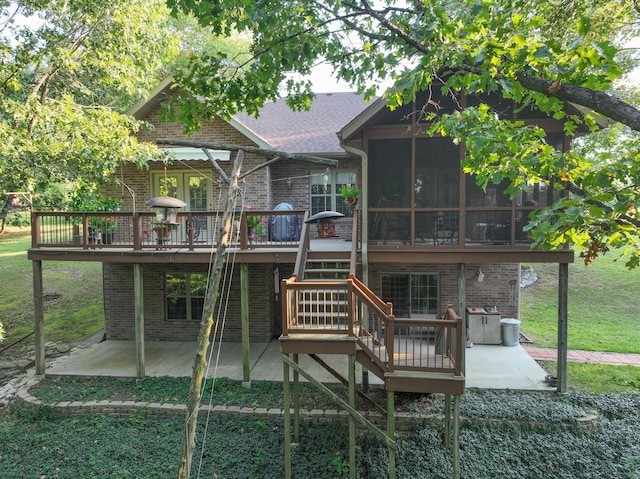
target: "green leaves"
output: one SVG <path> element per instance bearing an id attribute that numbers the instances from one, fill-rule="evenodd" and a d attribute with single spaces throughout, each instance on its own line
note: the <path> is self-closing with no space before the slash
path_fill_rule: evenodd
<path id="1" fill-rule="evenodd" d="M 47 20 L 37 25 L 13 25 L 13 41 L 5 40 L 3 47 L 4 61 L 0 68 L 0 189 L 19 190 L 31 188 L 38 194 L 54 182 L 73 182 L 80 178 L 99 183 L 125 161 L 132 161 L 141 166 L 154 153 L 151 145 L 138 145 L 132 135 L 144 126 L 124 113 L 160 80 L 159 71 L 178 51 L 177 36 L 168 29 L 168 11 L 161 0 L 104 1 L 82 0 L 67 2 L 53 1 L 30 3 L 31 11 Z M 9 7 L 2 7 L 0 16 L 10 15 Z"/>

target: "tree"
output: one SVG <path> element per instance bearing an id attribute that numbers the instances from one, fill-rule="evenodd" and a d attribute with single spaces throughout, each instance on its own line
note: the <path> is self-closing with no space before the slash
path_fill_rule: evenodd
<path id="1" fill-rule="evenodd" d="M 72 2 L 60 0 L 31 1 L 24 0 L 19 2 L 1 2 L 0 7 L 0 191 L 30 191 L 42 193 L 51 185 L 83 179 L 87 183 L 100 183 L 124 161 L 133 161 L 142 167 L 155 151 L 153 146 L 137 143 L 132 134 L 144 126 L 124 113 L 147 91 L 159 82 L 163 69 L 178 53 L 178 36 L 169 30 L 168 10 L 161 0 L 76 0 Z"/>
<path id="2" fill-rule="evenodd" d="M 587 263 L 611 247 L 624 247 L 628 268 L 640 265 L 639 214 L 640 202 L 638 154 L 640 119 L 633 91 L 622 92 L 617 84 L 636 64 L 635 50 L 625 47 L 636 32 L 640 13 L 635 0 L 607 0 L 551 2 L 529 2 L 525 0 L 468 0 L 444 1 L 299 0 L 287 2 L 220 0 L 213 2 L 167 0 L 174 13 L 191 12 L 201 24 L 220 36 L 235 31 L 251 33 L 252 42 L 245 62 L 231 64 L 228 54 L 209 51 L 177 79 L 195 101 L 181 104 L 182 119 L 190 128 L 212 113 L 228 116 L 241 109 L 257 115 L 265 102 L 279 97 L 284 89 L 291 107 L 306 108 L 313 96 L 309 79 L 291 79 L 290 72 L 309 74 L 314 63 L 325 61 L 332 64 L 336 75 L 370 97 L 382 81 L 394 81 L 385 96 L 391 109 L 414 100 L 417 92 L 439 87 L 445 94 L 499 92 L 502 96 L 566 121 L 566 132 L 576 136 L 579 124 L 596 132 L 598 117 L 626 126 L 626 131 L 617 129 L 599 135 L 615 135 L 608 150 L 581 147 L 565 153 L 551 149 L 540 130 L 501 118 L 486 105 L 463 109 L 451 115 L 438 114 L 438 105 L 427 103 L 421 110 L 421 121 L 434 133 L 446 134 L 465 144 L 469 153 L 462 166 L 483 185 L 509 178 L 513 183 L 512 194 L 542 180 L 570 193 L 550 209 L 534 216 L 532 233 L 538 247 L 551 248 L 568 241 L 578 247 Z M 580 107 L 584 114 L 570 113 L 569 104 Z"/>

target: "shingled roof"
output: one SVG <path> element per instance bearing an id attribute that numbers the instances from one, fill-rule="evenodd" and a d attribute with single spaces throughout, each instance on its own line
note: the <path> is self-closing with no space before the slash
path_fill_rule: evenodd
<path id="1" fill-rule="evenodd" d="M 233 121 L 237 122 L 273 148 L 290 153 L 302 153 L 320 155 L 340 155 L 345 153 L 341 147 L 336 133 L 366 109 L 369 103 L 365 102 L 363 95 L 351 92 L 340 93 L 318 93 L 309 111 L 292 111 L 286 104 L 284 99 L 266 104 L 257 119 L 244 113 L 234 114 Z"/>

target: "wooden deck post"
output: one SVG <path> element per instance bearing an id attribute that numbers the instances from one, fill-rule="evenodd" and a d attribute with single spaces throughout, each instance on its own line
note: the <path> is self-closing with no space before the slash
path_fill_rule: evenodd
<path id="1" fill-rule="evenodd" d="M 395 406 L 394 402 L 395 398 L 395 393 L 391 390 L 387 390 L 387 436 L 393 441 L 395 441 Z M 388 445 L 389 451 L 388 464 L 388 479 L 395 479 L 395 446 Z"/>
<path id="2" fill-rule="evenodd" d="M 298 370 L 294 367 L 293 373 L 294 395 L 294 442 L 299 444 L 300 440 L 300 393 L 299 374 Z M 297 365 L 299 365 L 299 354 L 294 352 L 293 357 L 293 362 Z"/>
<path id="3" fill-rule="evenodd" d="M 460 416 L 460 394 L 445 394 L 444 429 L 444 447 L 451 455 L 452 459 L 453 479 L 460 479 L 459 442 Z"/>
<path id="4" fill-rule="evenodd" d="M 289 366 L 287 362 L 283 360 L 283 375 L 284 415 L 284 463 L 285 473 L 284 475 L 285 479 L 292 479 L 291 460 L 291 418 L 290 403 Z M 283 354 L 283 357 L 288 355 Z"/>
<path id="5" fill-rule="evenodd" d="M 248 263 L 242 263 L 240 268 L 241 282 L 241 325 L 242 347 L 243 369 L 243 386 L 247 387 L 251 387 L 250 366 L 250 339 L 249 316 L 249 308 Z"/>
<path id="6" fill-rule="evenodd" d="M 454 397 L 453 426 L 452 448 L 453 468 L 453 479 L 460 479 L 460 470 L 459 447 L 459 440 L 460 418 L 460 404 L 461 394 L 455 394 Z"/>
<path id="7" fill-rule="evenodd" d="M 356 418 L 349 414 L 349 475 L 350 479 L 356 479 Z M 349 353 L 348 358 L 348 390 L 349 404 L 355 411 L 356 407 L 356 376 L 355 355 Z"/>
<path id="8" fill-rule="evenodd" d="M 35 259 L 32 263 L 34 310 L 35 351 L 35 358 L 36 374 L 39 375 L 45 374 L 45 357 L 44 334 L 44 319 L 43 296 L 43 286 L 42 261 Z"/>
<path id="9" fill-rule="evenodd" d="M 134 265 L 134 310 L 136 359 L 136 377 L 139 379 L 145 377 L 145 357 L 144 334 L 144 302 L 143 285 L 142 266 L 139 262 Z"/>
<path id="10" fill-rule="evenodd" d="M 444 417 L 444 446 L 446 450 L 450 450 L 451 440 L 451 394 L 445 394 Z"/>
<path id="11" fill-rule="evenodd" d="M 567 364 L 568 340 L 568 263 L 559 263 L 558 308 L 558 341 L 557 358 L 557 391 L 563 393 L 567 392 Z"/>

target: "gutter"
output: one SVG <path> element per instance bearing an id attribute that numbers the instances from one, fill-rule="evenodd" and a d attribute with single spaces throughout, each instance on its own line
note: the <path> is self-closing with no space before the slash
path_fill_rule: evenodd
<path id="1" fill-rule="evenodd" d="M 362 186 L 361 190 L 362 194 L 361 208 L 362 214 L 361 248 L 362 270 L 362 280 L 365 285 L 369 286 L 368 275 L 369 271 L 368 252 L 368 189 L 364 186 L 368 184 L 368 156 L 366 152 L 360 149 L 346 144 L 344 140 L 340 137 L 340 145 L 344 150 L 361 158 L 362 176 Z"/>

